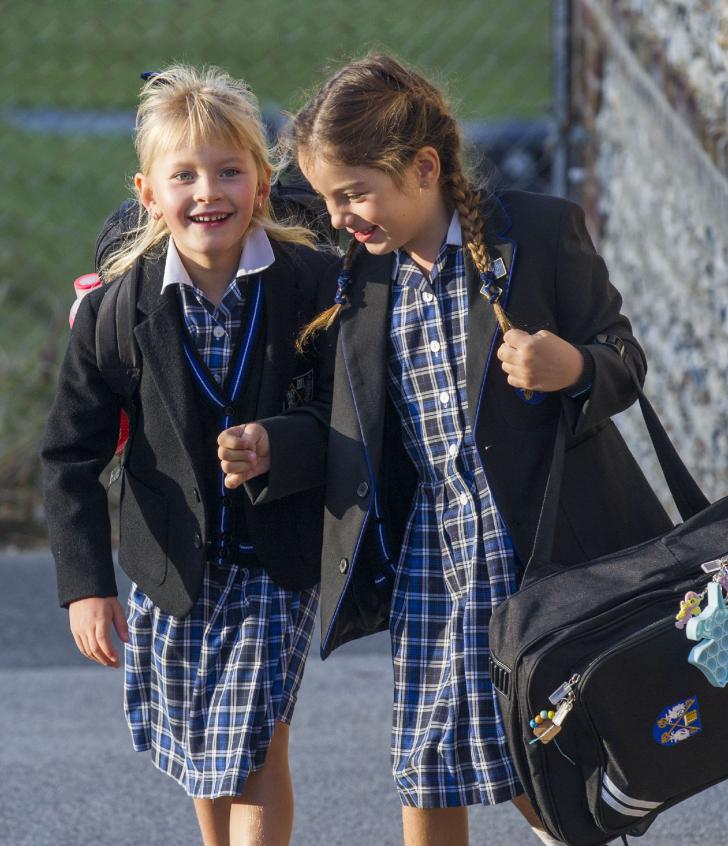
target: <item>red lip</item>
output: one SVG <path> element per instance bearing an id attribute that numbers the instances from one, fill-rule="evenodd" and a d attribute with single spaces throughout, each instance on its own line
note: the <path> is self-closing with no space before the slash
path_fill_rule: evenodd
<path id="1" fill-rule="evenodd" d="M 360 243 L 366 243 L 374 234 L 378 227 L 377 226 L 373 226 L 366 230 L 354 231 L 352 234 L 355 239 Z"/>

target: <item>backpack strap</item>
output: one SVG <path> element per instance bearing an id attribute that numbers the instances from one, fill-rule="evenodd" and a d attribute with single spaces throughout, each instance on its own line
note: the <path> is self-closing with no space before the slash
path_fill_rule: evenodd
<path id="1" fill-rule="evenodd" d="M 124 405 L 131 406 L 141 374 L 141 360 L 133 332 L 136 321 L 136 306 L 142 262 L 137 262 L 126 274 L 111 284 L 101 303 L 97 317 L 95 342 L 97 366 L 112 391 L 121 397 Z"/>

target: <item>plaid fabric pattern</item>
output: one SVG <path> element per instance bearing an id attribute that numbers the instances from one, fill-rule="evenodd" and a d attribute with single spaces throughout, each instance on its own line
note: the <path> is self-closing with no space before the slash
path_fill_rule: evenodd
<path id="1" fill-rule="evenodd" d="M 394 701 L 392 743 L 393 773 L 403 804 L 422 808 L 501 803 L 522 792 L 513 768 L 488 671 L 488 627 L 492 609 L 516 590 L 516 563 L 512 544 L 492 498 L 467 417 L 466 373 L 467 301 L 462 247 L 444 244 L 428 281 L 407 254 L 400 254 L 398 275 L 393 285 L 388 362 L 388 390 L 402 419 L 406 448 L 420 475 L 396 575 L 390 623 L 394 668 Z"/>
<path id="2" fill-rule="evenodd" d="M 132 585 L 128 603 L 129 642 L 125 646 L 125 676 L 124 707 L 135 751 L 151 751 L 153 763 L 183 786 L 188 795 L 199 799 L 239 795 L 249 773 L 261 767 L 277 720 L 290 724 L 311 640 L 318 603 L 318 587 L 293 593 L 280 588 L 260 567 L 245 568 L 245 552 L 232 563 L 208 561 L 199 598 L 188 615 L 180 618 L 162 613 L 136 585 Z M 245 295 L 233 279 L 217 309 L 196 287 L 179 285 L 187 327 L 210 373 L 197 369 L 210 395 L 221 393 L 208 383 L 212 375 L 220 386 L 225 381 L 244 316 Z M 218 525 L 225 515 L 220 510 L 213 524 Z"/>
<path id="3" fill-rule="evenodd" d="M 245 287 L 248 277 L 238 277 L 231 281 L 219 305 L 215 306 L 196 285 L 178 285 L 183 309 L 185 324 L 198 352 L 218 384 L 223 384 L 226 376 L 234 349 L 234 340 L 238 336 L 243 317 L 245 301 Z"/>
<path id="4" fill-rule="evenodd" d="M 248 774 L 263 765 L 276 720 L 290 724 L 311 640 L 317 606 L 318 588 L 292 593 L 279 589 L 262 569 L 249 570 L 236 564 L 221 567 L 210 563 L 205 574 L 201 594 L 190 613 L 184 619 L 163 614 L 142 591 L 133 585 L 128 604 L 129 641 L 125 649 L 125 712 L 136 751 L 151 750 L 153 764 L 176 780 L 192 798 L 208 798 L 240 794 Z"/>

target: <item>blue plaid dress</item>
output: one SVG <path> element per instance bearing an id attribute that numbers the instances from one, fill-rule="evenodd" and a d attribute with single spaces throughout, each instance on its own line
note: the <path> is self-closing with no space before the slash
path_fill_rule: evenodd
<path id="1" fill-rule="evenodd" d="M 447 240 L 436 259 L 429 282 L 408 255 L 401 252 L 393 286 L 388 361 L 388 390 L 402 420 L 405 446 L 420 476 L 396 573 L 390 624 L 394 670 L 394 700 L 392 742 L 393 773 L 403 805 L 425 808 L 501 803 L 520 793 L 488 671 L 488 628 L 492 609 L 516 590 L 516 562 L 512 544 L 493 500 L 468 421 L 466 383 L 467 297 L 462 248 L 452 226 Z"/>
<path id="2" fill-rule="evenodd" d="M 247 557 L 243 554 L 232 563 L 207 561 L 200 596 L 187 616 L 176 617 L 162 613 L 136 585 L 132 585 L 128 606 L 129 641 L 125 648 L 125 711 L 135 751 L 151 751 L 153 764 L 180 783 L 191 797 L 206 798 L 241 794 L 248 774 L 263 765 L 276 720 L 290 724 L 311 640 L 318 600 L 318 588 L 291 593 L 277 586 L 263 570 L 244 566 Z M 234 279 L 217 309 L 199 290 L 187 285 L 180 285 L 186 327 L 216 383 L 223 383 L 237 334 L 240 330 L 245 295 Z"/>

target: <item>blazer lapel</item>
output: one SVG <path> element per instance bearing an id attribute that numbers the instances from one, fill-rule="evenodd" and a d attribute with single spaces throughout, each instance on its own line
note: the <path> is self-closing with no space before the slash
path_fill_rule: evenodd
<path id="1" fill-rule="evenodd" d="M 164 261 L 157 261 L 143 277 L 142 289 L 139 295 L 138 308 L 147 317 L 141 319 L 135 328 L 134 333 L 142 356 L 143 371 L 150 374 L 156 385 L 175 431 L 193 466 L 198 481 L 202 482 L 204 475 L 202 450 L 203 436 L 200 420 L 196 410 L 199 400 L 193 385 L 183 347 L 183 328 L 180 317 L 176 291 L 172 285 L 161 292 L 161 283 Z"/>
<path id="2" fill-rule="evenodd" d="M 293 332 L 299 331 L 302 318 L 298 313 L 298 297 L 294 279 L 294 270 L 280 249 L 274 244 L 277 261 L 262 273 L 262 280 L 265 309 L 265 352 L 256 415 L 261 417 L 279 413 L 282 409 L 282 399 L 285 395 L 295 356 Z"/>
<path id="3" fill-rule="evenodd" d="M 342 310 L 340 332 L 341 352 L 363 441 L 368 454 L 371 472 L 376 478 L 381 457 L 386 391 L 386 356 L 388 332 L 388 316 L 391 282 L 392 256 L 378 257 L 365 253 L 360 255 L 349 293 L 349 305 Z"/>
<path id="4" fill-rule="evenodd" d="M 475 433 L 489 367 L 498 337 L 499 329 L 493 308 L 484 295 L 480 293 L 481 283 L 475 267 L 466 249 L 465 268 L 468 293 L 468 332 L 466 346 L 466 369 L 468 404 L 468 413 L 472 431 Z M 493 259 L 501 258 L 506 268 L 506 276 L 499 280 L 503 288 L 502 304 L 507 306 L 517 248 L 516 242 L 504 236 L 512 223 L 500 201 L 494 198 L 489 208 L 484 210 L 486 217 L 484 239 Z"/>

